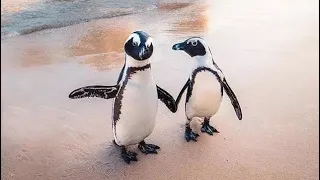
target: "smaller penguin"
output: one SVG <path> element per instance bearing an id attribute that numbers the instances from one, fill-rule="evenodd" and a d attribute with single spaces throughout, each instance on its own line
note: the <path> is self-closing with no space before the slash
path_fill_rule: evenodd
<path id="1" fill-rule="evenodd" d="M 224 75 L 213 59 L 210 49 L 202 38 L 198 37 L 192 37 L 180 43 L 174 44 L 172 48 L 174 50 L 182 50 L 192 57 L 194 61 L 194 66 L 191 75 L 180 92 L 176 100 L 177 108 L 183 92 L 187 89 L 186 101 L 185 104 L 185 111 L 187 120 L 185 126 L 185 138 L 188 143 L 190 140 L 197 141 L 198 134 L 193 132 L 190 127 L 190 123 L 194 117 L 204 118 L 204 122 L 202 123 L 201 132 L 205 132 L 212 136 L 214 132 L 219 133 L 218 130 L 209 124 L 211 117 L 216 114 L 220 107 L 223 95 L 223 88 L 230 99 L 239 120 L 242 120 L 242 113 L 241 108 L 236 96 L 228 84 Z"/>
<path id="2" fill-rule="evenodd" d="M 69 98 L 74 99 L 88 97 L 95 97 L 107 99 L 114 98 L 112 121 L 114 140 L 113 142 L 121 148 L 121 156 L 125 162 L 137 161 L 136 153 L 127 150 L 127 146 L 137 144 L 140 151 L 146 154 L 157 154 L 157 150 L 161 148 L 153 144 L 148 144 L 143 140 L 150 135 L 154 129 L 156 116 L 158 107 L 158 99 L 162 101 L 173 114 L 177 110 L 174 98 L 167 92 L 156 84 L 152 74 L 150 59 L 153 53 L 153 43 L 150 35 L 142 31 L 135 31 L 129 36 L 124 45 L 125 54 L 125 62 L 118 78 L 117 84 L 113 86 L 103 86 L 99 85 L 82 87 L 75 90 L 70 93 Z"/>

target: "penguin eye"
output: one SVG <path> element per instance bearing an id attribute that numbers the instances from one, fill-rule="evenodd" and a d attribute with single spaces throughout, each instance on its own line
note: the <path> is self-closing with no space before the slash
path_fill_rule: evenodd
<path id="1" fill-rule="evenodd" d="M 194 46 L 197 46 L 197 41 L 193 41 L 190 43 Z"/>
<path id="2" fill-rule="evenodd" d="M 133 47 L 134 46 L 138 46 L 138 43 L 136 42 L 132 42 Z"/>

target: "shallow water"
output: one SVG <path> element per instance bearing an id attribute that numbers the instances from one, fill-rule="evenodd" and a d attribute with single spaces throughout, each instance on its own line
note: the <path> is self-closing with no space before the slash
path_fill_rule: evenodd
<path id="1" fill-rule="evenodd" d="M 146 12 L 157 8 L 160 1 L 156 0 L 89 0 L 35 0 L 21 1 L 17 0 L 13 1 L 9 0 L 1 0 L 1 39 L 5 39 L 13 36 L 30 33 L 46 29 L 57 28 L 90 21 L 94 19 L 100 19 Z M 170 6 L 172 9 L 181 8 L 181 5 L 176 7 Z M 161 3 L 166 2 L 172 2 L 168 0 L 166 1 L 161 1 Z M 159 8 L 165 8 L 164 6 Z"/>
<path id="2" fill-rule="evenodd" d="M 1 57 L 9 56 L 10 61 L 2 61 L 3 66 L 2 70 L 6 69 L 8 62 L 10 67 L 31 67 L 71 61 L 76 61 L 93 67 L 97 70 L 103 71 L 122 66 L 123 62 L 123 43 L 131 32 L 138 30 L 143 30 L 149 33 L 154 38 L 156 42 L 155 46 L 160 46 L 164 43 L 173 42 L 172 39 L 180 39 L 192 35 L 204 35 L 207 30 L 207 24 L 208 18 L 206 5 L 204 3 L 200 4 L 196 4 L 185 2 L 175 2 L 157 1 L 157 8 L 155 10 L 123 17 L 117 17 L 97 20 L 56 29 L 48 29 L 34 33 L 2 40 L 3 47 L 0 51 L 4 52 Z M 21 45 L 20 41 L 26 42 Z M 159 51 L 157 47 L 155 51 Z M 152 17 L 151 22 L 149 17 Z M 159 59 L 154 60 L 159 62 Z"/>

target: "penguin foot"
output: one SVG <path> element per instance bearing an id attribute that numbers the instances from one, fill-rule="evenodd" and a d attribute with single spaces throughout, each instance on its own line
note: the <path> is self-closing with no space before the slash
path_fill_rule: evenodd
<path id="1" fill-rule="evenodd" d="M 210 135 L 213 135 L 213 133 L 219 133 L 219 131 L 212 126 L 210 125 L 208 120 L 205 120 L 203 124 L 202 123 L 201 132 L 205 133 L 203 132 L 205 132 Z"/>
<path id="2" fill-rule="evenodd" d="M 140 150 L 142 152 L 146 154 L 157 154 L 157 149 L 160 149 L 160 147 L 156 145 L 152 144 L 147 144 L 143 141 L 139 143 L 138 147 Z"/>
<path id="3" fill-rule="evenodd" d="M 193 130 L 189 127 L 186 127 L 185 132 L 185 138 L 188 143 L 190 140 L 197 141 L 197 137 L 200 135 L 191 131 Z"/>
<path id="4" fill-rule="evenodd" d="M 127 151 L 125 147 L 122 147 L 122 149 L 121 156 L 124 161 L 129 164 L 130 164 L 131 161 L 137 161 L 137 157 L 136 159 L 137 153 L 129 151 Z"/>

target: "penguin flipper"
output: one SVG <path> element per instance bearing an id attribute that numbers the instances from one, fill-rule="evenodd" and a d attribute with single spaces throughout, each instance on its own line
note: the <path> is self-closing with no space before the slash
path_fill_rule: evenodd
<path id="1" fill-rule="evenodd" d="M 124 64 L 118 77 L 117 84 L 119 84 L 122 79 L 125 67 L 125 64 Z"/>
<path id="2" fill-rule="evenodd" d="M 190 81 L 190 80 L 189 78 L 181 90 L 176 100 L 176 105 L 178 110 L 178 105 L 184 92 L 189 85 Z"/>
<path id="3" fill-rule="evenodd" d="M 102 98 L 106 99 L 115 98 L 117 93 L 118 93 L 119 87 L 118 85 L 110 86 L 95 85 L 91 86 L 87 86 L 79 88 L 73 91 L 69 94 L 69 98 L 74 99 L 82 98 L 87 97 L 95 97 Z"/>
<path id="4" fill-rule="evenodd" d="M 239 120 L 243 119 L 242 118 L 242 113 L 241 108 L 236 96 L 228 84 L 225 78 L 224 78 L 222 82 L 222 84 L 226 92 L 230 99 L 236 113 Z"/>
<path id="5" fill-rule="evenodd" d="M 161 88 L 157 85 L 156 88 L 157 86 L 158 99 L 160 99 L 168 108 L 171 112 L 175 113 L 177 111 L 177 107 L 174 99 L 170 94 L 163 89 Z"/>

